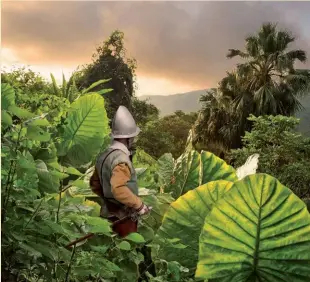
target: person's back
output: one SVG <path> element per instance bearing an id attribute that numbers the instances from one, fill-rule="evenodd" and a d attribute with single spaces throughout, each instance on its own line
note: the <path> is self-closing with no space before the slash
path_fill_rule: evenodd
<path id="1" fill-rule="evenodd" d="M 136 125 L 134 119 L 125 107 L 120 106 L 115 115 L 112 125 L 112 133 L 113 141 L 109 148 L 102 153 L 98 158 L 96 164 L 95 171 L 90 180 L 90 185 L 94 193 L 98 195 L 104 200 L 104 204 L 101 208 L 101 216 L 108 219 L 113 222 L 117 221 L 131 215 L 134 211 L 141 215 L 149 212 L 149 208 L 143 204 L 141 200 L 138 196 L 138 189 L 136 173 L 132 163 L 132 154 L 130 150 L 132 148 L 134 137 L 138 135 L 140 130 Z M 137 232 L 137 223 L 128 218 L 113 226 L 113 230 L 123 237 L 128 235 L 131 232 Z"/>

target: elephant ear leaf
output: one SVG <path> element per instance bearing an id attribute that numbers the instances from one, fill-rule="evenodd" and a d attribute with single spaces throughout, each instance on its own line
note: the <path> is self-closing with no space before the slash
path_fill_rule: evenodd
<path id="1" fill-rule="evenodd" d="M 183 266 L 189 269 L 189 275 L 194 275 L 196 266 L 198 261 L 198 254 L 199 236 L 204 223 L 205 218 L 209 213 L 213 205 L 220 199 L 221 199 L 225 192 L 229 190 L 233 183 L 227 181 L 221 180 L 208 183 L 190 191 L 173 202 L 165 215 L 161 226 L 157 233 L 155 242 L 161 246 L 159 256 L 166 261 L 177 261 Z M 170 244 L 174 242 L 177 244 Z M 185 249 L 181 246 L 184 245 Z"/>
<path id="2" fill-rule="evenodd" d="M 172 196 L 176 199 L 184 194 L 189 191 L 199 186 L 199 178 L 200 158 L 200 154 L 195 151 L 191 151 L 185 153 L 178 158 L 176 162 L 174 171 L 173 180 L 169 186 L 165 187 L 165 192 L 172 192 Z"/>
<path id="3" fill-rule="evenodd" d="M 9 84 L 5 83 L 1 83 L 1 122 L 2 128 L 6 128 L 8 126 L 12 125 L 12 118 L 10 114 L 9 114 L 7 110 L 8 110 L 10 106 L 14 106 L 15 104 L 15 92 L 14 90 Z"/>
<path id="4" fill-rule="evenodd" d="M 7 83 L 1 83 L 1 110 L 8 110 L 10 106 L 14 106 L 15 104 L 15 92 L 13 87 L 12 87 Z"/>
<path id="5" fill-rule="evenodd" d="M 76 166 L 82 165 L 91 161 L 92 157 L 98 153 L 104 141 L 109 129 L 108 126 L 108 120 L 104 104 L 104 99 L 98 94 L 90 94 L 80 98 L 73 103 L 72 104 L 67 117 L 63 130 L 62 141 L 58 149 L 58 155 L 64 157 L 69 164 Z"/>
<path id="6" fill-rule="evenodd" d="M 193 150 L 186 152 L 177 159 L 176 164 L 174 169 L 173 180 L 171 184 L 165 188 L 165 192 L 172 192 L 172 196 L 176 199 L 184 194 L 189 191 L 199 186 L 207 183 L 212 181 L 219 180 L 234 181 L 238 180 L 236 173 L 234 168 L 226 164 L 226 162 L 215 155 L 209 152 L 202 151 L 201 154 Z"/>
<path id="7" fill-rule="evenodd" d="M 208 279 L 208 281 L 234 282 L 259 281 L 273 282 L 292 281 L 296 282 L 303 281 L 310 281 L 310 216 L 305 204 L 290 190 L 274 178 L 265 174 L 257 174 L 248 176 L 241 180 L 234 183 L 233 187 L 225 195 L 214 207 L 205 221 L 199 241 L 199 260 L 196 272 L 196 278 Z"/>
<path id="8" fill-rule="evenodd" d="M 171 181 L 173 176 L 174 170 L 175 161 L 171 153 L 166 153 L 159 158 L 157 164 L 158 170 L 157 168 L 158 179 L 160 184 L 163 189 L 170 184 Z"/>
<path id="9" fill-rule="evenodd" d="M 234 168 L 226 163 L 226 162 L 212 153 L 206 151 L 202 151 L 201 154 L 200 178 L 200 185 L 207 183 L 211 181 L 220 180 L 232 181 L 233 182 L 237 180 L 238 180 L 236 172 Z"/>

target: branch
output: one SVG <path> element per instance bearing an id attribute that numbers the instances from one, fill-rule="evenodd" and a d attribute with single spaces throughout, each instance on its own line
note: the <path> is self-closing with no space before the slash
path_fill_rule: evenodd
<path id="1" fill-rule="evenodd" d="M 70 272 L 73 259 L 76 249 L 76 248 L 75 244 L 74 246 L 70 260 L 67 271 L 66 276 L 65 282 L 66 282 L 70 281 L 68 280 L 69 278 L 69 274 Z"/>

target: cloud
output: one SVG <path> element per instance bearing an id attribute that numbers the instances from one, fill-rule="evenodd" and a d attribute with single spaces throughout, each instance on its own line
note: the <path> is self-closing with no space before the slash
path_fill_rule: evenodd
<path id="1" fill-rule="evenodd" d="M 225 56 L 229 48 L 242 48 L 245 36 L 256 31 L 262 23 L 268 21 L 279 22 L 279 26 L 290 30 L 299 38 L 296 42 L 297 47 L 308 51 L 310 58 L 310 39 L 307 34 L 310 28 L 310 23 L 307 19 L 307 12 L 310 8 L 310 2 L 158 2 L 67 2 L 2 2 L 2 45 L 13 50 L 19 57 L 27 63 L 36 64 L 61 64 L 65 66 L 74 66 L 89 62 L 96 45 L 100 44 L 117 27 L 125 32 L 127 50 L 138 60 L 138 72 L 146 76 L 159 77 L 181 83 L 192 84 L 193 88 L 214 86 L 220 78 L 224 76 L 226 71 L 232 68 L 237 60 L 228 60 Z M 305 66 L 310 67 L 309 62 Z"/>
<path id="2" fill-rule="evenodd" d="M 18 55 L 26 61 L 31 63 L 48 62 L 62 63 L 66 65 L 75 64 L 82 61 L 89 60 L 94 49 L 94 45 L 101 35 L 100 28 L 97 24 L 101 21 L 101 14 L 94 4 L 84 2 L 4 2 L 2 5 L 3 12 L 2 17 L 2 41 L 3 45 L 11 49 L 17 50 Z"/>

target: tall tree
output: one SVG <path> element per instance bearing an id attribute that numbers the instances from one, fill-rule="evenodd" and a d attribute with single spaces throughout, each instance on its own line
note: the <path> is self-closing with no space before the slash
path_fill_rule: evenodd
<path id="1" fill-rule="evenodd" d="M 124 44 L 124 33 L 116 29 L 102 45 L 98 47 L 93 55 L 93 62 L 90 64 L 83 67 L 77 78 L 77 85 L 81 88 L 86 88 L 97 81 L 103 79 L 110 79 L 110 81 L 93 89 L 94 91 L 98 91 L 104 88 L 109 88 L 113 90 L 105 95 L 107 112 L 109 118 L 112 119 L 119 105 L 123 105 L 131 110 L 132 102 L 131 104 L 131 99 L 134 95 L 135 85 L 135 80 L 136 60 L 132 58 L 128 58 L 126 55 L 126 50 Z"/>
<path id="2" fill-rule="evenodd" d="M 194 147 L 198 150 L 208 150 L 223 158 L 224 157 L 223 152 L 227 151 L 227 148 L 233 148 L 238 147 L 239 136 L 238 115 L 231 109 L 229 97 L 224 97 L 217 87 L 209 90 L 205 94 L 201 96 L 200 101 L 202 105 L 202 108 L 199 113 L 193 129 L 193 141 Z"/>
<path id="3" fill-rule="evenodd" d="M 306 52 L 302 50 L 289 50 L 289 46 L 295 39 L 289 32 L 280 30 L 278 31 L 275 24 L 268 23 L 263 25 L 257 34 L 246 38 L 245 51 L 230 49 L 226 57 L 231 58 L 238 56 L 246 60 L 244 63 L 237 66 L 237 72 L 240 73 L 244 91 L 234 93 L 234 106 L 242 108 L 249 106 L 244 100 L 248 101 L 249 92 L 252 103 L 252 113 L 258 116 L 265 114 L 272 114 L 293 115 L 301 106 L 297 96 L 307 83 L 309 78 L 309 72 L 305 70 L 296 70 L 294 67 L 296 61 L 306 62 Z M 222 88 L 223 92 L 231 90 L 228 87 L 230 80 Z"/>
<path id="4" fill-rule="evenodd" d="M 132 99 L 132 113 L 135 120 L 138 125 L 142 128 L 150 121 L 153 120 L 157 120 L 159 117 L 159 112 L 158 108 L 154 105 L 143 100 L 139 100 L 138 98 L 134 97 Z"/>
<path id="5" fill-rule="evenodd" d="M 299 100 L 300 95 L 307 94 L 307 89 L 309 89 L 310 71 L 306 70 L 294 69 L 295 61 L 306 62 L 306 53 L 302 50 L 288 50 L 289 44 L 294 41 L 294 37 L 287 31 L 278 31 L 276 25 L 269 23 L 263 25 L 257 34 L 250 36 L 246 38 L 245 51 L 230 49 L 227 57 L 232 58 L 238 56 L 245 60 L 243 64 L 238 64 L 235 70 L 229 73 L 220 81 L 217 89 L 210 91 L 202 97 L 203 108 L 197 121 L 194 132 L 194 140 L 203 144 L 203 149 L 209 149 L 211 146 L 214 153 L 220 153 L 215 150 L 226 151 L 232 148 L 237 148 L 241 146 L 241 138 L 245 132 L 251 130 L 252 122 L 247 119 L 251 113 L 257 116 L 264 115 L 277 115 L 279 114 L 289 116 L 295 114 L 301 107 Z"/>

